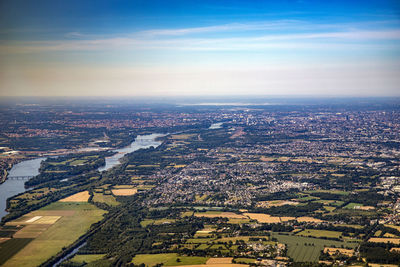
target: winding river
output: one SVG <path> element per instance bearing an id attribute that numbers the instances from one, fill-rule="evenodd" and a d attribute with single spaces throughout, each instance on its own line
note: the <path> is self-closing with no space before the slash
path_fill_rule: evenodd
<path id="1" fill-rule="evenodd" d="M 156 141 L 155 139 L 159 137 L 165 136 L 165 134 L 152 134 L 148 135 L 138 135 L 134 141 L 128 146 L 123 148 L 114 150 L 118 154 L 106 158 L 106 162 L 105 166 L 99 168 L 98 171 L 104 171 L 108 170 L 117 165 L 120 164 L 120 159 L 127 154 L 138 150 L 153 147 L 155 148 L 162 144 L 162 141 Z M 85 242 L 75 248 L 69 253 L 58 260 L 53 266 L 58 266 L 64 261 L 68 259 L 73 257 L 79 250 L 82 247 L 87 243 Z"/>
<path id="2" fill-rule="evenodd" d="M 24 183 L 31 177 L 38 175 L 41 162 L 47 158 L 39 158 L 30 160 L 26 160 L 14 165 L 10 171 L 7 179 L 4 183 L 0 184 L 0 219 L 6 215 L 6 200 L 10 197 L 29 190 L 24 187 Z M 105 166 L 101 167 L 97 170 L 102 171 L 108 170 L 117 165 L 120 164 L 120 159 L 128 153 L 130 153 L 140 149 L 144 149 L 161 145 L 162 141 L 156 141 L 155 139 L 165 135 L 154 133 L 154 134 L 144 135 L 138 135 L 134 141 L 129 146 L 114 150 L 114 152 L 118 152 L 114 155 L 106 158 Z"/>
<path id="3" fill-rule="evenodd" d="M 157 141 L 155 140 L 156 138 L 164 136 L 164 134 L 158 134 L 154 133 L 156 134 L 144 135 L 138 135 L 134 141 L 128 146 L 120 149 L 115 150 L 112 152 L 117 152 L 116 154 L 110 157 L 106 157 L 106 161 L 105 165 L 97 169 L 101 172 L 102 171 L 108 170 L 117 165 L 121 163 L 120 162 L 119 160 L 127 154 L 135 151 L 140 149 L 144 149 L 152 147 L 157 147 L 162 144 L 162 141 Z"/>

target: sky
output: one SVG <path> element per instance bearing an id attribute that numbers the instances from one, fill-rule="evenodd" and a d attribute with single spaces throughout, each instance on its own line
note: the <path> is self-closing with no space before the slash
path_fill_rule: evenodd
<path id="1" fill-rule="evenodd" d="M 106 96 L 114 97 L 157 96 L 256 96 L 400 96 L 400 0 L 359 1 L 291 0 L 228 0 L 108 0 L 0 0 L 0 96 Z"/>

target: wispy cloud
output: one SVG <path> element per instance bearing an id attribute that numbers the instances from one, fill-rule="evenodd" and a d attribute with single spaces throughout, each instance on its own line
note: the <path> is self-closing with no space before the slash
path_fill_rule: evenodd
<path id="1" fill-rule="evenodd" d="M 130 37 L 116 38 L 88 39 L 47 41 L 26 41 L 16 42 L 0 45 L 0 50 L 4 53 L 26 53 L 51 51 L 92 50 L 104 50 L 123 49 L 127 50 L 152 49 L 164 49 L 200 51 L 210 51 L 215 50 L 220 51 L 245 50 L 286 49 L 330 49 L 368 47 L 380 47 L 391 46 L 391 43 L 386 44 L 382 42 L 377 43 L 373 41 L 400 41 L 400 30 L 386 30 L 384 31 L 356 31 L 290 34 L 266 34 L 255 36 L 246 37 L 224 38 L 177 38 L 171 37 L 166 39 Z"/>
<path id="2" fill-rule="evenodd" d="M 65 37 L 68 38 L 81 38 L 85 37 L 85 35 L 79 32 L 69 32 L 65 34 Z"/>
<path id="3" fill-rule="evenodd" d="M 369 28 L 390 27 L 400 27 L 400 20 L 395 19 L 391 20 L 369 21 L 346 23 L 332 23 L 328 24 L 322 23 L 314 23 L 302 20 L 285 20 L 265 21 L 261 21 L 249 23 L 234 23 L 201 27 L 180 28 L 166 29 L 156 29 L 143 31 L 133 34 L 136 36 L 148 37 L 169 36 L 178 36 L 202 34 L 208 33 L 237 32 L 260 31 L 285 31 L 289 33 L 301 31 L 324 31 L 322 30 L 341 31 L 360 30 Z"/>
<path id="4" fill-rule="evenodd" d="M 77 31 L 68 32 L 58 40 L 36 41 L 0 41 L 0 54 L 27 53 L 41 53 L 61 51 L 132 50 L 173 50 L 204 51 L 262 51 L 278 49 L 280 50 L 319 49 L 327 50 L 332 49 L 349 49 L 366 48 L 377 49 L 399 47 L 400 35 L 400 24 L 399 20 L 376 21 L 349 23 L 320 24 L 297 20 L 277 20 L 246 23 L 237 23 L 199 27 L 171 29 L 158 29 L 115 35 L 102 36 L 82 33 Z"/>
<path id="5" fill-rule="evenodd" d="M 158 29 L 142 31 L 137 34 L 144 36 L 174 36 L 194 34 L 200 33 L 221 32 L 244 31 L 269 30 L 275 30 L 280 29 L 291 28 L 295 25 L 303 24 L 303 21 L 293 20 L 281 20 L 277 21 L 266 22 L 246 23 L 233 23 L 229 24 L 217 25 L 202 27 L 183 28 L 169 29 Z"/>

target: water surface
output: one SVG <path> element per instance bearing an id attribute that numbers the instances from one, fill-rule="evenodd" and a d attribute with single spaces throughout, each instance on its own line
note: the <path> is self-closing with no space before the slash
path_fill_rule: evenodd
<path id="1" fill-rule="evenodd" d="M 138 135 L 134 141 L 133 141 L 129 146 L 119 149 L 113 151 L 118 153 L 110 157 L 106 157 L 106 161 L 105 166 L 98 168 L 99 172 L 104 171 L 109 169 L 119 164 L 120 164 L 120 159 L 126 155 L 127 154 L 135 151 L 141 149 L 146 149 L 151 147 L 155 147 L 155 148 L 162 144 L 162 141 L 156 141 L 155 139 L 159 137 L 164 136 L 164 134 L 160 134 L 154 133 L 155 134 L 145 135 Z"/>
<path id="2" fill-rule="evenodd" d="M 5 211 L 6 207 L 6 202 L 7 198 L 11 197 L 18 194 L 26 191 L 24 184 L 29 178 L 38 175 L 41 162 L 47 158 L 36 158 L 38 159 L 26 160 L 21 162 L 14 165 L 10 171 L 6 181 L 0 185 L 0 220 L 8 213 Z"/>
<path id="3" fill-rule="evenodd" d="M 208 128 L 211 129 L 218 129 L 222 128 L 222 124 L 224 123 L 220 122 L 218 123 L 214 123 Z"/>

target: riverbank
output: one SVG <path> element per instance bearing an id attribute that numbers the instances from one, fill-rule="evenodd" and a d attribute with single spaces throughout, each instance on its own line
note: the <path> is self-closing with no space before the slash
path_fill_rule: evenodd
<path id="1" fill-rule="evenodd" d="M 8 177 L 0 186 L 0 221 L 7 213 L 6 209 L 7 207 L 7 199 L 14 196 L 24 192 L 28 189 L 25 188 L 25 182 L 30 178 L 39 174 L 39 170 L 41 162 L 47 158 L 38 158 L 36 159 L 30 159 L 21 161 L 15 164 L 8 173 Z"/>
<path id="2" fill-rule="evenodd" d="M 106 157 L 106 161 L 105 165 L 97 169 L 101 172 L 108 170 L 119 164 L 120 164 L 120 159 L 122 159 L 126 154 L 131 153 L 137 150 L 142 149 L 146 149 L 152 147 L 157 147 L 162 144 L 162 141 L 156 139 L 158 139 L 166 135 L 164 134 L 152 133 L 154 134 L 144 135 L 138 135 L 132 143 L 128 146 L 118 149 L 112 151 L 117 153 L 110 157 Z"/>
<path id="3" fill-rule="evenodd" d="M 23 229 L 17 229 L 17 232 L 9 239 L 23 239 L 24 234 L 31 234 L 30 229 L 33 227 L 39 227 L 41 232 L 36 237 L 25 237 L 34 239 L 20 249 L 5 262 L 5 266 L 52 266 L 61 262 L 74 255 L 90 235 L 94 233 L 101 224 L 101 220 L 106 211 L 94 205 L 90 199 L 82 203 L 82 199 L 64 202 L 67 198 L 64 197 L 64 201 L 56 201 L 41 208 L 32 211 L 12 220 L 7 221 L 5 225 L 24 225 Z M 127 154 L 142 149 L 147 149 L 151 147 L 158 147 L 163 141 L 159 139 L 165 134 L 151 134 L 147 135 L 140 135 L 127 147 L 115 150 L 117 157 L 111 156 L 104 172 L 121 163 L 119 160 Z M 74 185 L 75 191 L 80 190 L 85 190 L 80 192 L 85 192 L 90 188 L 89 181 L 96 181 L 95 177 L 91 174 L 90 179 L 83 181 L 82 185 L 78 184 Z M 39 189 L 33 189 L 23 194 L 30 194 Z M 57 243 L 52 244 L 54 236 L 57 236 Z M 32 251 L 38 251 L 40 247 L 40 253 L 33 254 Z M 36 162 L 38 170 L 41 162 Z M 10 179 L 6 183 L 18 181 Z M 82 228 L 83 224 L 85 232 L 79 232 Z M 98 223 L 91 228 L 91 224 L 98 222 Z M 64 191 L 60 190 L 56 193 L 59 194 Z M 47 227 L 50 222 L 52 227 Z M 48 225 L 45 228 L 42 224 Z M 25 181 L 20 180 L 21 184 Z M 33 199 L 29 197 L 25 199 Z"/>
<path id="4" fill-rule="evenodd" d="M 0 185 L 5 182 L 10 171 L 14 165 L 26 159 L 26 158 L 15 158 L 7 157 L 0 157 Z"/>
<path id="5" fill-rule="evenodd" d="M 23 160 L 14 165 L 8 173 L 8 178 L 0 186 L 0 219 L 9 214 L 6 210 L 7 206 L 7 200 L 28 190 L 25 186 L 25 182 L 31 178 L 39 174 L 39 169 L 42 161 L 47 158 L 38 158 L 36 159 Z M 158 147 L 162 142 L 159 138 L 166 135 L 164 134 L 152 133 L 154 134 L 143 135 L 139 135 L 127 146 L 117 149 L 111 150 L 117 154 L 110 157 L 106 157 L 106 161 L 104 166 L 97 168 L 100 172 L 108 170 L 121 163 L 119 160 L 127 154 L 140 149 L 146 149 L 152 147 Z M 76 153 L 78 150 L 68 151 Z M 44 153 L 40 153 L 48 155 L 50 153 Z M 40 202 L 35 204 L 40 206 Z M 79 151 L 82 153 L 85 151 Z"/>

